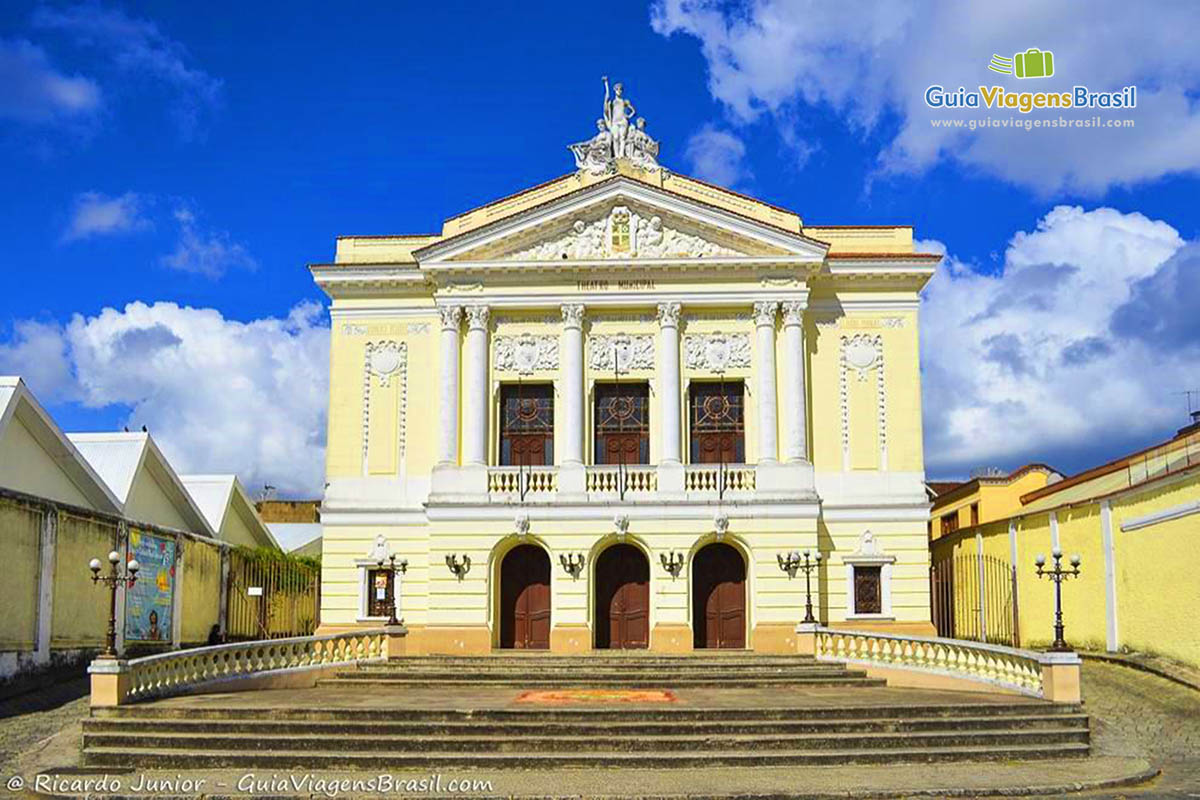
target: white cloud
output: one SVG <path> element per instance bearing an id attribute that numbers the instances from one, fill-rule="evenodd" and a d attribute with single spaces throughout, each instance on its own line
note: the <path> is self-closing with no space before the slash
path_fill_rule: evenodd
<path id="1" fill-rule="evenodd" d="M 931 475 L 961 474 L 971 467 L 1035 460 L 1054 462 L 1055 454 L 1105 451 L 1105 442 L 1147 441 L 1185 423 L 1178 390 L 1200 385 L 1200 327 L 1194 310 L 1200 302 L 1200 246 L 1185 242 L 1172 226 L 1136 213 L 1062 206 L 1050 210 L 1033 231 L 1017 233 L 1010 241 L 1000 273 L 984 274 L 950 256 L 925 291 L 921 329 L 927 469 Z M 941 249 L 940 242 L 921 242 L 921 249 Z"/>
<path id="2" fill-rule="evenodd" d="M 257 263 L 243 244 L 233 241 L 228 233 L 220 230 L 204 230 L 198 224 L 194 212 L 185 207 L 178 207 L 173 215 L 179 226 L 179 237 L 175 250 L 161 259 L 162 264 L 172 269 L 219 279 L 230 268 L 256 269 Z"/>
<path id="3" fill-rule="evenodd" d="M 0 375 L 19 375 L 42 402 L 52 403 L 76 399 L 75 388 L 61 327 L 54 323 L 31 320 L 19 320 L 13 324 L 10 339 L 6 342 L 0 342 Z"/>
<path id="4" fill-rule="evenodd" d="M 246 322 L 225 319 L 218 311 L 160 302 L 149 305 L 135 301 L 121 310 L 107 308 L 91 318 L 77 315 L 65 326 L 18 322 L 12 343 L 0 345 L 0 372 L 22 374 L 45 402 L 72 400 L 89 407 L 128 406 L 128 424 L 132 430 L 146 424 L 175 467 L 182 472 L 236 472 L 249 487 L 269 483 L 288 493 L 318 496 L 323 486 L 329 331 L 317 303 L 298 304 L 286 318 L 268 318 Z"/>
<path id="5" fill-rule="evenodd" d="M 86 77 L 65 75 L 54 68 L 42 48 L 24 40 L 0 40 L 0 118 L 9 118 L 25 123 L 47 123 L 88 117 L 101 108 L 101 91 L 95 82 Z"/>
<path id="6" fill-rule="evenodd" d="M 948 160 L 1045 193 L 1066 189 L 1089 193 L 1169 175 L 1200 172 L 1200 105 L 1194 100 L 1200 83 L 1200 60 L 1191 34 L 1200 24 L 1200 6 L 1190 2 L 1155 4 L 1153 14 L 1137 4 L 1100 0 L 1085 7 L 1028 0 L 985 6 L 937 0 L 885 3 L 772 0 L 730 4 L 696 0 L 658 0 L 651 13 L 652 26 L 662 35 L 685 34 L 698 38 L 709 68 L 709 89 L 739 123 L 748 123 L 765 116 L 793 136 L 798 107 L 823 106 L 840 114 L 852 129 L 866 134 L 887 114 L 898 118 L 896 133 L 878 155 L 881 173 L 920 173 Z M 924 90 L 933 83 L 952 89 L 996 84 L 1025 91 L 1035 82 L 1037 90 L 1069 90 L 1077 82 L 1098 91 L 1138 84 L 1138 108 L 1103 115 L 1136 120 L 1134 129 L 1040 129 L 1029 131 L 932 128 L 930 119 L 1022 116 L 1012 113 L 933 110 L 924 105 Z M 990 55 L 1016 53 L 1031 47 L 1053 50 L 1057 75 L 1043 81 L 1022 81 L 986 70 Z M 1095 112 L 1062 113 L 1087 118 Z"/>
<path id="7" fill-rule="evenodd" d="M 33 14 L 33 24 L 37 28 L 64 32 L 80 45 L 95 48 L 108 56 L 116 70 L 126 76 L 137 76 L 170 86 L 175 90 L 174 115 L 184 136 L 195 135 L 203 113 L 219 104 L 223 82 L 198 68 L 189 65 L 190 58 L 185 46 L 165 35 L 154 22 L 129 16 L 119 9 L 109 9 L 93 1 L 59 9 L 41 5 Z"/>
<path id="8" fill-rule="evenodd" d="M 61 238 L 65 241 L 74 241 L 97 236 L 132 232 L 152 227 L 150 222 L 143 214 L 145 199 L 132 191 L 112 198 L 95 191 L 80 194 L 75 199 L 70 221 Z"/>
<path id="9" fill-rule="evenodd" d="M 745 143 L 731 132 L 719 130 L 711 125 L 706 125 L 690 137 L 685 147 L 684 156 L 691 166 L 692 174 L 699 178 L 724 186 L 733 186 L 751 175 L 744 162 L 746 151 Z"/>

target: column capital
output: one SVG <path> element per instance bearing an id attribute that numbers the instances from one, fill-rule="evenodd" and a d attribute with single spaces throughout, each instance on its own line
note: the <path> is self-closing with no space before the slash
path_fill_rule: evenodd
<path id="1" fill-rule="evenodd" d="M 804 314 L 807 304 L 802 301 L 787 301 L 782 304 L 783 320 L 785 326 L 802 324 Z"/>
<path id="2" fill-rule="evenodd" d="M 443 305 L 438 307 L 441 320 L 441 325 L 443 330 L 451 330 L 456 331 L 460 328 L 463 314 L 463 310 L 461 306 L 453 305 Z"/>
<path id="3" fill-rule="evenodd" d="M 681 304 L 677 302 L 667 302 L 658 304 L 657 309 L 657 317 L 661 327 L 677 327 L 681 312 Z"/>
<path id="4" fill-rule="evenodd" d="M 565 327 L 572 328 L 580 328 L 582 324 L 585 308 L 584 304 L 565 304 L 561 306 L 562 317 Z"/>
<path id="5" fill-rule="evenodd" d="M 488 306 L 484 305 L 469 305 L 466 308 L 467 321 L 469 330 L 487 330 L 490 314 L 490 310 Z"/>
<path id="6" fill-rule="evenodd" d="M 753 314 L 756 326 L 774 326 L 779 307 L 779 303 L 774 301 L 764 301 L 762 302 L 756 302 L 753 307 Z"/>

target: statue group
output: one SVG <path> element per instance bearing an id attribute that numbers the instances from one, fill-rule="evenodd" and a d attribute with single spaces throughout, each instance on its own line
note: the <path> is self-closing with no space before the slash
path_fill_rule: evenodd
<path id="1" fill-rule="evenodd" d="M 624 94 L 622 83 L 617 83 L 610 88 L 607 76 L 602 78 L 604 85 L 603 116 L 597 120 L 598 133 L 587 141 L 569 145 L 578 169 L 595 174 L 611 171 L 616 159 L 625 159 L 636 166 L 646 169 L 658 169 L 659 143 L 651 138 L 645 131 L 645 118 L 637 118 L 636 124 L 630 124 L 636 114 L 634 106 Z"/>

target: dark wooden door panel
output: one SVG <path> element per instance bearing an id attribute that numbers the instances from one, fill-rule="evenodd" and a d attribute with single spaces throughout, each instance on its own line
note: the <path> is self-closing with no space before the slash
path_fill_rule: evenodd
<path id="1" fill-rule="evenodd" d="M 649 631 L 649 566 L 645 556 L 635 546 L 620 543 L 609 548 L 601 555 L 596 568 L 596 593 L 597 625 L 596 646 L 600 648 L 631 649 L 648 647 Z"/>
<path id="2" fill-rule="evenodd" d="M 733 547 L 723 544 L 712 544 L 700 549 L 693 561 L 693 613 L 694 647 L 699 648 L 744 648 L 746 644 L 746 604 L 745 565 L 741 556 Z"/>
<path id="3" fill-rule="evenodd" d="M 521 545 L 510 551 L 505 557 L 501 567 L 500 646 L 504 648 L 527 649 L 548 649 L 550 625 L 550 567 L 548 555 L 539 547 L 532 545 Z"/>

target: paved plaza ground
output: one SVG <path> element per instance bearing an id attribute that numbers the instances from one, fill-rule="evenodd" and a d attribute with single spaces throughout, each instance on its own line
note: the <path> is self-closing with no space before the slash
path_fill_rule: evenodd
<path id="1" fill-rule="evenodd" d="M 1161 769 L 1163 775 L 1140 786 L 1086 789 L 1080 796 L 1114 798 L 1200 798 L 1200 692 L 1129 667 L 1088 661 L 1084 668 L 1086 710 L 1092 717 L 1093 758 L 1028 763 L 959 763 L 928 765 L 712 769 L 665 771 L 567 769 L 550 772 L 502 772 L 441 775 L 442 786 L 454 778 L 491 781 L 490 797 L 718 797 L 989 796 L 997 790 L 1059 794 L 1077 787 L 1095 787 Z M 84 683 L 77 682 L 37 696 L 11 701 L 0 707 L 0 781 L 17 774 L 32 788 L 35 774 L 52 772 L 69 781 L 96 777 L 99 771 L 79 767 L 80 720 L 87 712 Z M 409 691 L 402 693 L 332 687 L 288 692 L 287 703 L 294 707 L 458 707 L 463 708 L 516 707 L 519 691 L 457 690 L 448 704 L 445 692 Z M 121 782 L 121 794 L 133 794 L 140 781 L 165 777 L 174 781 L 155 796 L 246 796 L 246 780 L 260 781 L 256 796 L 320 796 L 321 783 L 309 784 L 304 792 L 281 792 L 277 781 L 301 780 L 300 774 L 259 772 L 250 780 L 242 770 L 109 774 Z M 845 703 L 847 696 L 838 692 L 802 689 L 772 698 L 761 692 L 678 690 L 676 707 L 716 707 L 757 702 L 805 705 Z M 852 689 L 856 703 L 879 705 L 949 702 L 1012 702 L 1014 697 L 874 688 Z M 163 705 L 199 708 L 230 705 L 230 694 L 160 700 Z M 239 694 L 238 705 L 268 707 L 281 703 L 279 692 Z M 341 773 L 318 773 L 313 780 L 351 777 Z M 429 774 L 396 774 L 398 780 L 430 778 Z M 50 794 L 72 795 L 70 787 Z M 25 789 L 16 795 L 43 796 Z M 184 789 L 179 779 L 194 781 Z M 438 796 L 425 791 L 411 796 Z"/>

